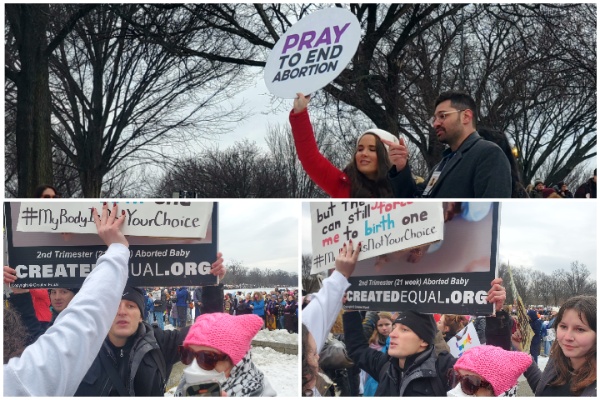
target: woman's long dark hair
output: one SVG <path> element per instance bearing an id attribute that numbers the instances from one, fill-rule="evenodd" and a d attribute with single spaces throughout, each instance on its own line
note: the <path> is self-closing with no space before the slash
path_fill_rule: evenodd
<path id="1" fill-rule="evenodd" d="M 575 374 L 570 374 L 572 369 L 569 358 L 565 356 L 557 340 L 552 346 L 550 358 L 553 361 L 557 376 L 554 380 L 550 382 L 549 386 L 561 386 L 570 383 L 570 391 L 574 394 L 579 394 L 596 380 L 596 355 L 597 351 L 595 343 L 592 350 L 585 356 L 585 360 L 583 366 L 577 370 Z M 562 306 L 557 314 L 554 326 L 558 334 L 559 326 L 566 310 L 573 310 L 577 312 L 579 317 L 582 321 L 586 321 L 590 328 L 596 333 L 597 303 L 597 299 L 592 296 L 577 296 L 567 300 Z"/>
<path id="2" fill-rule="evenodd" d="M 313 396 L 312 387 L 308 387 L 310 383 L 315 380 L 318 374 L 318 370 L 309 364 L 307 358 L 310 350 L 309 347 L 309 331 L 305 324 L 302 324 L 302 396 Z"/>
<path id="3" fill-rule="evenodd" d="M 42 184 L 37 187 L 34 191 L 33 199 L 34 198 L 42 198 L 42 196 L 43 192 L 47 189 L 52 189 L 55 193 L 55 194 L 58 198 L 60 195 L 56 188 L 54 186 L 46 184 Z"/>
<path id="4" fill-rule="evenodd" d="M 356 150 L 350 163 L 345 167 L 344 172 L 350 178 L 351 189 L 350 198 L 385 198 L 393 197 L 393 191 L 387 177 L 388 172 L 391 167 L 387 151 L 383 143 L 377 135 L 373 133 L 366 133 L 375 136 L 377 161 L 377 176 L 375 180 L 371 180 L 358 170 L 356 163 Z"/>

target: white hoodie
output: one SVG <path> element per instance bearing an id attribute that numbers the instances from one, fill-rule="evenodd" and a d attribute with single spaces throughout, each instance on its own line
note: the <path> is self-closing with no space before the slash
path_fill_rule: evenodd
<path id="1" fill-rule="evenodd" d="M 3 376 L 4 396 L 73 396 L 82 380 L 96 357 L 116 315 L 128 274 L 129 249 L 125 245 L 115 243 L 110 246 L 105 254 L 98 259 L 97 265 L 86 279 L 81 289 L 69 304 L 67 308 L 60 313 L 53 325 L 18 357 L 11 358 L 4 366 Z"/>

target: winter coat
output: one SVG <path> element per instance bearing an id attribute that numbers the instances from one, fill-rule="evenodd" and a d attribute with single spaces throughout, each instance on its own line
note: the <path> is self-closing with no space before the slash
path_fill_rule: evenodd
<path id="1" fill-rule="evenodd" d="M 284 312 L 284 314 L 295 314 L 297 309 L 297 303 L 294 299 L 294 301 L 288 302 L 285 307 Z"/>
<path id="2" fill-rule="evenodd" d="M 257 315 L 261 317 L 263 317 L 265 313 L 265 301 L 263 300 L 254 300 L 249 303 L 253 306 L 252 313 L 252 314 Z"/>
<path id="3" fill-rule="evenodd" d="M 150 313 L 154 313 L 155 308 L 154 307 L 154 299 L 153 301 L 152 297 L 147 297 L 145 306 L 146 316 Z"/>
<path id="4" fill-rule="evenodd" d="M 445 351 L 436 354 L 435 348 L 431 344 L 425 351 L 407 357 L 403 369 L 401 369 L 397 358 L 389 356 L 369 347 L 361 328 L 362 322 L 359 312 L 348 312 L 343 315 L 344 329 L 347 349 L 350 356 L 360 368 L 378 380 L 380 384 L 374 396 L 445 396 L 450 389 L 446 378 L 447 371 L 452 368 L 456 360 L 452 355 Z M 486 332 L 487 343 L 510 350 L 510 327 L 508 321 L 508 314 L 499 310 L 495 317 L 487 317 Z"/>
<path id="5" fill-rule="evenodd" d="M 279 318 L 284 316 L 285 308 L 285 307 L 287 303 L 284 301 L 282 301 L 282 302 L 278 304 L 277 317 Z"/>
<path id="6" fill-rule="evenodd" d="M 154 312 L 163 312 L 166 310 L 167 306 L 167 297 L 165 291 L 166 290 L 159 290 L 160 292 L 160 300 L 154 300 Z"/>
<path id="7" fill-rule="evenodd" d="M 540 345 L 542 337 L 542 321 L 537 317 L 537 313 L 533 310 L 529 310 L 527 313 L 530 318 L 529 324 L 533 331 L 534 335 L 531 341 L 531 347 Z"/>
<path id="8" fill-rule="evenodd" d="M 177 291 L 177 299 L 176 306 L 179 307 L 186 307 L 188 303 L 189 293 L 186 287 L 183 287 L 178 290 Z"/>
<path id="9" fill-rule="evenodd" d="M 510 165 L 507 158 L 498 145 L 484 139 L 475 131 L 464 140 L 453 156 L 449 148 L 445 150 L 443 154 L 444 158 L 448 157 L 448 161 L 430 192 L 426 197 L 435 198 L 511 198 L 512 192 L 512 182 Z M 408 165 L 401 171 L 397 171 L 394 166 L 388 175 L 396 197 L 403 198 L 421 197 L 422 190 L 418 189 L 413 179 Z M 424 183 L 426 185 L 434 173 L 445 160 L 441 160 L 432 170 L 429 177 Z"/>
<path id="10" fill-rule="evenodd" d="M 31 295 L 37 319 L 41 322 L 48 322 L 52 320 L 52 313 L 50 310 L 51 303 L 50 300 L 48 290 L 44 289 L 30 289 L 29 292 Z"/>
<path id="11" fill-rule="evenodd" d="M 580 186 L 576 191 L 574 195 L 575 198 L 597 198 L 597 186 L 596 182 L 594 182 L 593 178 L 590 178 L 590 179 Z"/>
<path id="12" fill-rule="evenodd" d="M 178 346 L 182 344 L 185 337 L 189 331 L 189 327 L 171 331 L 154 328 L 145 322 L 141 322 L 136 333 L 128 341 L 129 355 L 127 365 L 121 365 L 117 373 L 122 380 L 126 392 L 131 396 L 164 396 L 165 385 L 174 364 L 179 361 Z M 101 359 L 102 355 L 98 355 L 79 386 L 75 396 L 100 396 L 117 395 L 117 391 L 106 370 Z M 117 357 L 123 357 L 119 351 L 115 355 L 114 347 L 109 344 L 107 337 L 100 351 L 108 355 L 110 361 L 114 366 L 118 365 Z"/>
<path id="13" fill-rule="evenodd" d="M 351 186 L 349 178 L 345 173 L 337 168 L 326 158 L 320 153 L 318 147 L 308 113 L 307 109 L 298 113 L 290 112 L 289 118 L 297 154 L 304 170 L 311 179 L 315 183 L 332 198 L 349 198 L 351 193 Z"/>
<path id="14" fill-rule="evenodd" d="M 202 294 L 202 289 L 201 287 L 197 287 L 194 291 L 194 297 L 195 301 L 194 305 L 196 308 L 201 307 L 198 303 L 200 302 L 201 304 Z"/>
<path id="15" fill-rule="evenodd" d="M 530 387 L 536 396 L 542 396 L 544 391 L 551 381 L 553 381 L 557 375 L 554 365 L 554 360 L 550 358 L 543 372 L 540 369 L 534 361 L 525 372 L 524 375 Z M 597 397 L 597 380 L 584 389 L 580 396 L 591 397 L 589 396 Z M 570 385 L 568 381 L 566 385 Z"/>
<path id="16" fill-rule="evenodd" d="M 278 307 L 277 306 L 277 302 L 274 300 L 269 300 L 269 301 L 266 307 L 266 311 L 271 315 L 277 315 L 277 311 Z"/>
<path id="17" fill-rule="evenodd" d="M 237 310 L 237 314 L 235 315 L 239 315 L 252 314 L 252 310 L 249 307 L 250 302 L 248 302 L 244 299 L 238 303 Z"/>

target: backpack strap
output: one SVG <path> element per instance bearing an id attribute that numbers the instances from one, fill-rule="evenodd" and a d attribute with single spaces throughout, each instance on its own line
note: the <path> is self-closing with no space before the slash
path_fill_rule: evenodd
<path id="1" fill-rule="evenodd" d="M 119 396 L 130 396 L 126 390 L 121 377 L 119 376 L 117 371 L 114 365 L 111 361 L 107 353 L 104 349 L 101 349 L 99 356 L 101 362 L 104 369 L 107 373 L 112 384 L 119 394 Z"/>

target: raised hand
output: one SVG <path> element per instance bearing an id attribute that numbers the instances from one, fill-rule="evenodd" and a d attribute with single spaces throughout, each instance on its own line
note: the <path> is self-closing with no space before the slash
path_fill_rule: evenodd
<path id="1" fill-rule="evenodd" d="M 400 138 L 398 144 L 384 139 L 381 139 L 382 142 L 388 146 L 388 155 L 390 160 L 392 164 L 396 166 L 396 170 L 399 171 L 403 170 L 406 166 L 408 162 L 408 150 L 403 138 Z"/>
<path id="2" fill-rule="evenodd" d="M 301 93 L 297 93 L 297 97 L 294 101 L 294 113 L 299 113 L 306 109 L 308 104 L 310 100 L 310 95 L 306 96 L 305 96 Z"/>
<path id="3" fill-rule="evenodd" d="M 128 247 L 129 243 L 121 231 L 121 227 L 123 226 L 125 219 L 125 211 L 123 211 L 120 217 L 117 217 L 118 213 L 118 207 L 115 202 L 109 216 L 107 203 L 105 201 L 102 210 L 102 215 L 98 216 L 97 209 L 93 208 L 92 212 L 99 236 L 105 243 L 108 246 L 114 243 L 120 243 Z"/>
<path id="4" fill-rule="evenodd" d="M 335 262 L 335 269 L 339 272 L 343 274 L 347 279 L 351 276 L 354 271 L 358 257 L 361 247 L 361 242 L 355 249 L 352 242 L 350 239 L 349 244 L 344 243 L 343 247 L 340 250 L 340 252 Z"/>

